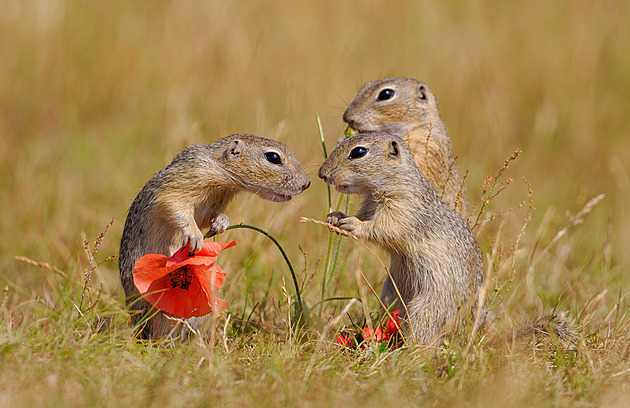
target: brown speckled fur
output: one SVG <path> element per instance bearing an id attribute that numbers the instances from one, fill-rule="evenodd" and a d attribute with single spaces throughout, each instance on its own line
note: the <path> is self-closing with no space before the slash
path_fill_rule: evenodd
<path id="1" fill-rule="evenodd" d="M 391 258 L 390 271 L 410 314 L 405 317 L 404 307 L 401 312 L 415 338 L 422 343 L 432 343 L 451 331 L 452 327 L 471 321 L 470 313 L 459 313 L 460 307 L 471 308 L 476 302 L 478 291 L 483 281 L 481 252 L 474 236 L 464 220 L 439 198 L 427 180 L 418 169 L 410 152 L 400 137 L 379 133 L 365 133 L 343 140 L 328 157 L 319 170 L 319 177 L 329 184 L 334 185 L 340 192 L 365 196 L 360 208 L 353 218 L 339 212 L 330 213 L 327 221 L 356 236 L 379 245 L 389 253 Z M 397 298 L 391 281 L 387 278 L 382 293 L 383 300 L 387 305 Z M 358 147 L 364 147 L 368 153 L 359 158 L 350 158 L 351 151 Z"/>
<path id="2" fill-rule="evenodd" d="M 145 185 L 135 198 L 129 210 L 121 239 L 119 265 L 121 282 L 125 291 L 127 303 L 132 312 L 132 323 L 136 325 L 143 320 L 148 312 L 155 315 L 147 320 L 141 329 L 141 336 L 146 339 L 163 337 L 171 333 L 174 323 L 161 312 L 156 311 L 141 297 L 133 282 L 133 266 L 139 258 L 150 253 L 171 256 L 189 241 L 195 253 L 203 244 L 203 230 L 210 229 L 217 233 L 222 233 L 229 224 L 229 219 L 223 213 L 231 200 L 239 191 L 248 191 L 274 201 L 285 201 L 300 193 L 310 185 L 310 179 L 291 151 L 281 143 L 253 135 L 239 134 L 224 138 L 212 144 L 189 146 L 177 154 L 171 163 L 154 175 Z M 264 156 L 269 152 L 279 153 L 283 165 L 271 164 Z M 189 321 L 196 327 L 202 327 L 205 318 L 193 318 Z"/>
<path id="3" fill-rule="evenodd" d="M 386 79 L 365 83 L 343 115 L 343 119 L 351 128 L 361 132 L 380 132 L 392 134 L 402 138 L 407 144 L 419 169 L 426 177 L 438 195 L 461 215 L 467 216 L 468 206 L 460 176 L 453 158 L 451 142 L 445 126 L 440 118 L 436 98 L 428 87 L 417 79 L 400 77 Z M 377 97 L 382 90 L 388 88 L 394 91 L 394 97 L 378 102 Z M 458 200 L 460 190 L 463 196 Z"/>

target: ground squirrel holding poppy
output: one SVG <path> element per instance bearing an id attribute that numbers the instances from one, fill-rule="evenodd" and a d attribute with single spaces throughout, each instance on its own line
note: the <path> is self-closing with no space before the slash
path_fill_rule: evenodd
<path id="1" fill-rule="evenodd" d="M 268 200 L 279 202 L 287 201 L 310 186 L 310 178 L 289 148 L 276 141 L 248 134 L 238 134 L 229 136 L 209 145 L 192 145 L 179 152 L 170 164 L 158 172 L 145 184 L 132 203 L 125 224 L 120 245 L 119 270 L 128 305 L 132 312 L 132 322 L 134 326 L 141 322 L 147 313 L 156 314 L 147 320 L 141 330 L 141 337 L 147 339 L 163 337 L 171 331 L 174 323 L 161 312 L 153 310 L 150 304 L 141 297 L 133 281 L 133 268 L 138 258 L 151 253 L 171 256 L 179 249 L 187 245 L 194 254 L 202 248 L 204 239 L 202 230 L 209 229 L 212 235 L 222 233 L 229 225 L 229 219 L 224 213 L 227 205 L 239 191 L 248 191 Z M 192 322 L 198 326 L 200 322 Z"/>
<path id="2" fill-rule="evenodd" d="M 406 142 L 419 170 L 423 173 L 439 196 L 457 212 L 463 216 L 467 216 L 467 203 L 464 186 L 453 157 L 451 141 L 439 114 L 436 98 L 425 84 L 413 78 L 397 77 L 365 83 L 359 90 L 355 98 L 345 111 L 343 118 L 350 128 L 360 133 L 371 132 L 381 132 L 396 135 Z"/>
<path id="3" fill-rule="evenodd" d="M 364 195 L 364 199 L 355 217 L 339 212 L 329 213 L 326 221 L 357 237 L 377 244 L 390 254 L 391 260 L 390 272 L 406 307 L 401 307 L 401 317 L 417 340 L 423 343 L 434 343 L 460 324 L 471 320 L 471 314 L 463 311 L 474 309 L 483 280 L 481 252 L 474 235 L 464 220 L 438 196 L 428 181 L 418 169 L 408 148 L 401 137 L 383 133 L 364 133 L 341 141 L 319 169 L 319 177 L 342 193 Z M 386 305 L 398 298 L 389 277 L 384 285 L 381 297 Z"/>

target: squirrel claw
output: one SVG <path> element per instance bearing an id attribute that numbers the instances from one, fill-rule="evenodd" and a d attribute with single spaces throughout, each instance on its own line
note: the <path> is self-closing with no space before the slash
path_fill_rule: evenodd
<path id="1" fill-rule="evenodd" d="M 200 231 L 197 233 L 190 234 L 185 232 L 183 242 L 183 247 L 187 247 L 185 246 L 188 245 L 189 251 L 188 256 L 191 256 L 195 254 L 200 251 L 203 247 L 204 241 L 204 236 Z"/>
<path id="2" fill-rule="evenodd" d="M 328 214 L 326 218 L 326 222 L 334 226 L 339 226 L 339 222 L 343 219 L 348 217 L 342 212 L 340 211 L 336 211 Z"/>
<path id="3" fill-rule="evenodd" d="M 208 235 L 209 237 L 223 233 L 227 228 L 230 224 L 229 217 L 223 213 L 221 213 L 216 216 L 210 219 L 210 229 Z"/>

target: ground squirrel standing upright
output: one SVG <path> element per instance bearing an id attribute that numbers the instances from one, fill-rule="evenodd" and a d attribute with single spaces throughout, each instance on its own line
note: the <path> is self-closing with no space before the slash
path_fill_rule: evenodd
<path id="1" fill-rule="evenodd" d="M 402 307 L 401 314 L 418 341 L 431 343 L 449 332 L 456 325 L 471 319 L 470 313 L 458 312 L 459 306 L 470 307 L 476 304 L 478 290 L 483 281 L 481 252 L 474 235 L 464 220 L 439 198 L 427 180 L 418 169 L 404 141 L 399 137 L 382 133 L 365 133 L 343 140 L 328 157 L 319 170 L 318 176 L 342 193 L 365 195 L 357 215 L 349 217 L 339 211 L 327 215 L 328 222 L 360 238 L 373 242 L 387 251 L 391 258 L 390 272 L 409 313 Z M 381 298 L 388 304 L 397 297 L 391 281 L 386 279 Z"/>
<path id="2" fill-rule="evenodd" d="M 240 191 L 249 191 L 271 201 L 287 201 L 310 186 L 310 179 L 295 156 L 285 145 L 269 139 L 247 134 L 239 134 L 224 138 L 212 144 L 190 146 L 178 153 L 170 164 L 155 174 L 144 186 L 131 205 L 121 238 L 119 264 L 121 281 L 127 297 L 127 303 L 134 313 L 131 322 L 136 325 L 152 307 L 142 298 L 133 281 L 133 268 L 137 260 L 145 254 L 153 253 L 171 256 L 179 249 L 189 243 L 191 252 L 197 253 L 202 247 L 204 238 L 203 230 L 209 228 L 214 235 L 223 232 L 229 224 L 229 218 L 223 213 L 231 199 Z M 166 336 L 174 324 L 160 312 L 148 320 L 141 332 L 143 338 L 155 338 Z"/>
<path id="3" fill-rule="evenodd" d="M 419 169 L 427 178 L 439 196 L 450 206 L 463 216 L 467 216 L 467 202 L 462 178 L 459 174 L 453 157 L 451 142 L 444 124 L 440 118 L 436 99 L 430 89 L 423 83 L 412 78 L 398 77 L 364 83 L 342 117 L 349 127 L 359 132 L 383 132 L 401 137 L 407 144 Z"/>

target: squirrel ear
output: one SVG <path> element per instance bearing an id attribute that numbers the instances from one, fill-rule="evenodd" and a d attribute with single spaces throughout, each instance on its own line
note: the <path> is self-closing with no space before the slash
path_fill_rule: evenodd
<path id="1" fill-rule="evenodd" d="M 425 85 L 420 85 L 417 90 L 417 97 L 418 99 L 426 102 L 428 99 L 428 93 L 426 88 Z"/>
<path id="2" fill-rule="evenodd" d="M 389 157 L 393 159 L 399 159 L 400 152 L 400 148 L 398 142 L 394 140 L 389 141 L 388 153 Z"/>
<path id="3" fill-rule="evenodd" d="M 242 151 L 242 142 L 238 139 L 234 139 L 230 144 L 227 150 L 227 155 L 229 159 L 236 159 L 240 158 Z"/>

